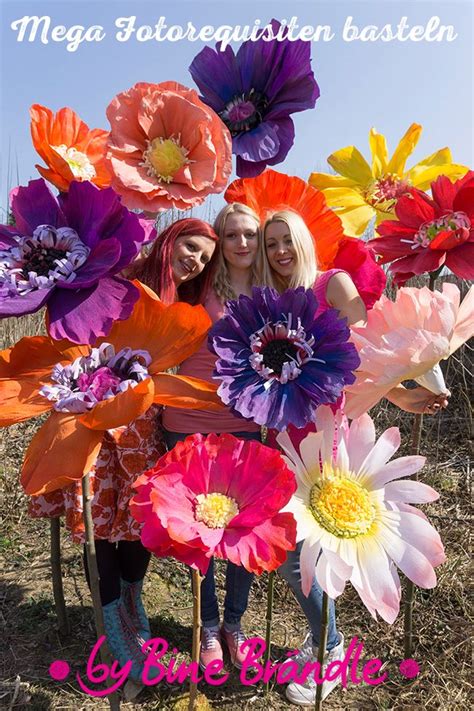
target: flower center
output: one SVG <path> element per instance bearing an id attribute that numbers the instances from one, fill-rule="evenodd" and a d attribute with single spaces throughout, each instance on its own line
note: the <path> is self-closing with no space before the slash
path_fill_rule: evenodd
<path id="1" fill-rule="evenodd" d="M 206 495 L 202 494 L 197 495 L 196 499 L 197 501 L 195 511 L 196 520 L 201 521 L 207 526 L 211 528 L 225 528 L 229 523 L 239 512 L 237 502 L 232 498 L 220 493 L 211 493 Z"/>
<path id="2" fill-rule="evenodd" d="M 176 138 L 172 137 L 167 139 L 159 137 L 147 142 L 147 148 L 143 154 L 143 162 L 139 164 L 145 167 L 149 176 L 155 177 L 164 182 L 171 183 L 175 175 L 182 167 L 193 162 L 187 158 L 189 151 L 180 142 L 180 135 Z"/>
<path id="3" fill-rule="evenodd" d="M 16 236 L 17 244 L 7 250 L 0 251 L 0 287 L 6 286 L 11 294 L 23 295 L 37 289 L 51 288 L 58 281 L 72 282 L 76 277 L 76 270 L 83 265 L 89 254 L 90 250 L 82 241 L 75 230 L 69 227 L 56 228 L 49 225 L 40 225 L 34 231 L 31 237 Z"/>
<path id="4" fill-rule="evenodd" d="M 392 212 L 398 199 L 408 191 L 411 186 L 409 181 L 402 179 L 395 174 L 388 173 L 376 180 L 371 182 L 367 188 L 364 195 L 366 202 L 379 210 L 386 212 Z"/>
<path id="5" fill-rule="evenodd" d="M 39 393 L 54 403 L 54 409 L 63 412 L 81 413 L 91 409 L 99 402 L 111 398 L 130 387 L 134 387 L 148 377 L 148 368 L 152 359 L 148 352 L 124 348 L 116 354 L 113 344 L 104 343 L 98 348 L 92 348 L 89 356 L 82 356 L 74 360 L 72 364 L 64 365 L 58 364 L 54 366 L 51 376 L 52 383 L 41 388 Z"/>
<path id="6" fill-rule="evenodd" d="M 260 124 L 263 120 L 263 115 L 268 103 L 264 94 L 253 89 L 249 91 L 233 97 L 219 114 L 233 136 L 237 135 L 242 132 L 251 130 Z"/>
<path id="7" fill-rule="evenodd" d="M 308 337 L 299 320 L 296 328 L 292 328 L 292 317 L 290 313 L 287 321 L 280 321 L 274 324 L 268 323 L 261 329 L 250 336 L 250 346 L 252 353 L 249 360 L 252 368 L 268 381 L 268 388 L 275 377 L 282 384 L 295 379 L 300 375 L 302 365 L 311 360 L 318 360 L 313 357 L 314 336 Z"/>
<path id="8" fill-rule="evenodd" d="M 471 224 L 469 217 L 463 211 L 459 211 L 448 214 L 437 219 L 423 224 L 414 237 L 412 249 L 420 247 L 426 248 L 447 250 L 456 247 L 465 242 L 469 239 Z"/>
<path id="9" fill-rule="evenodd" d="M 96 170 L 86 154 L 79 151 L 73 147 L 69 148 L 64 144 L 57 146 L 51 146 L 68 164 L 74 176 L 82 180 L 92 180 L 96 175 Z"/>
<path id="10" fill-rule="evenodd" d="M 310 493 L 310 509 L 314 517 L 321 527 L 336 536 L 342 538 L 353 538 L 368 533 L 373 525 L 376 515 L 376 510 L 370 499 L 368 491 L 358 483 L 348 478 L 346 473 L 332 468 L 321 484 L 314 484 Z"/>

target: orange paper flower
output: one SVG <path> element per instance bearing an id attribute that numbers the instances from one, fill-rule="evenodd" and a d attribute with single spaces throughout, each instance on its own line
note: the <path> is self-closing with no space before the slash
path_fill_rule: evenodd
<path id="1" fill-rule="evenodd" d="M 165 306 L 151 290 L 135 281 L 141 293 L 130 318 L 116 323 L 108 336 L 100 339 L 92 346 L 77 346 L 67 341 L 54 341 L 42 336 L 21 339 L 14 347 L 0 353 L 0 426 L 7 426 L 53 410 L 49 418 L 32 439 L 26 454 L 20 478 L 26 493 L 31 495 L 53 491 L 79 479 L 91 469 L 99 452 L 105 431 L 128 424 L 148 410 L 152 403 L 192 409 L 222 409 L 214 385 L 198 379 L 171 374 L 164 372 L 188 357 L 200 347 L 211 322 L 203 307 L 179 303 Z"/>
<path id="2" fill-rule="evenodd" d="M 111 176 L 106 159 L 106 147 L 108 132 L 101 129 L 90 129 L 71 108 L 63 107 L 55 114 L 48 108 L 35 103 L 30 109 L 32 138 L 35 149 L 47 165 L 47 168 L 35 165 L 42 176 L 63 192 L 68 192 L 69 184 L 74 180 L 87 180 L 101 188 L 110 187 Z"/>
<path id="3" fill-rule="evenodd" d="M 109 140 L 109 156 L 113 173 L 113 188 L 121 195 L 125 206 L 155 212 L 173 207 L 185 210 L 202 203 L 209 194 L 223 192 L 231 171 L 231 137 L 229 131 L 216 113 L 199 99 L 197 92 L 176 82 L 169 81 L 158 84 L 137 83 L 129 90 L 117 95 L 107 107 L 107 116 L 111 124 L 111 132 Z"/>
<path id="4" fill-rule="evenodd" d="M 289 209 L 300 214 L 313 236 L 315 244 L 319 269 L 325 270 L 331 268 L 340 244 L 344 237 L 341 220 L 327 206 L 323 193 L 307 184 L 304 180 L 268 169 L 259 176 L 254 178 L 236 179 L 227 189 L 224 196 L 228 203 L 237 202 L 242 203 L 253 209 L 260 217 L 263 222 L 273 213 L 285 209 Z"/>

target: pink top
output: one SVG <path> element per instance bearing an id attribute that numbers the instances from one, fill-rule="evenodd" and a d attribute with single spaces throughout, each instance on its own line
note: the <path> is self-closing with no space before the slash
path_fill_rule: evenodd
<path id="1" fill-rule="evenodd" d="M 170 407 L 165 407 L 162 417 L 162 421 L 164 428 L 171 432 L 194 433 L 260 432 L 260 426 L 249 420 L 235 416 L 227 409 L 217 412 L 198 410 L 187 410 Z M 199 350 L 182 363 L 178 374 L 200 378 L 208 382 L 217 382 L 212 377 L 217 357 L 208 350 L 206 339 Z M 212 290 L 203 304 L 207 311 L 213 323 L 224 316 L 224 305 Z"/>

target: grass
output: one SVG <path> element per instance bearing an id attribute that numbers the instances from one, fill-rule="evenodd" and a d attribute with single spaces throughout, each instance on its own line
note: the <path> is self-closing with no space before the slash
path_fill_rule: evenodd
<path id="1" fill-rule="evenodd" d="M 425 418 L 421 452 L 430 460 L 421 477 L 441 493 L 440 501 L 422 507 L 440 532 L 446 548 L 447 562 L 438 570 L 438 585 L 433 591 L 416 590 L 414 656 L 422 670 L 412 682 L 404 679 L 397 668 L 403 658 L 403 618 L 402 613 L 393 626 L 373 621 L 353 590 L 349 586 L 337 604 L 338 626 L 348 640 L 355 635 L 364 641 L 366 658 L 381 658 L 389 680 L 377 687 L 349 685 L 348 690 L 337 689 L 324 704 L 327 709 L 361 709 L 365 711 L 388 709 L 468 709 L 472 692 L 470 677 L 470 633 L 472 629 L 472 612 L 467 593 L 470 559 L 469 536 L 472 519 L 470 500 L 469 440 L 471 423 L 467 369 L 470 351 L 466 347 L 449 361 L 445 376 L 452 393 L 451 406 L 437 418 Z M 31 519 L 27 516 L 27 500 L 17 481 L 25 447 L 38 427 L 38 420 L 16 425 L 0 432 L 0 475 L 2 482 L 0 557 L 4 568 L 0 589 L 0 620 L 4 650 L 1 662 L 0 708 L 33 710 L 108 709 L 108 702 L 88 697 L 79 690 L 73 673 L 63 682 L 54 682 L 47 671 L 54 658 L 68 661 L 72 671 L 84 674 L 87 657 L 95 641 L 91 600 L 83 575 L 81 549 L 71 543 L 66 532 L 62 530 L 63 575 L 66 601 L 72 630 L 70 637 L 61 638 L 57 632 L 49 565 L 49 522 Z M 154 635 L 163 637 L 179 650 L 178 659 L 188 659 L 191 642 L 191 595 L 189 574 L 184 566 L 171 560 L 153 559 L 146 579 L 144 595 Z M 242 686 L 237 673 L 232 671 L 227 682 L 219 687 L 200 685 L 199 709 L 277 710 L 290 708 L 281 685 L 273 685 L 267 697 L 262 686 Z M 276 577 L 273 650 L 275 659 L 301 644 L 306 628 L 305 620 L 285 583 Z M 141 693 L 135 703 L 124 703 L 120 708 L 150 710 L 186 709 L 185 688 L 163 683 Z M 247 634 L 264 637 L 266 575 L 255 581 L 244 623 Z M 412 417 L 386 404 L 373 412 L 378 432 L 393 424 L 400 426 L 406 454 Z M 0 340 L 5 347 L 23 335 L 41 332 L 40 316 L 0 322 Z M 217 564 L 218 590 L 224 590 L 224 563 Z"/>

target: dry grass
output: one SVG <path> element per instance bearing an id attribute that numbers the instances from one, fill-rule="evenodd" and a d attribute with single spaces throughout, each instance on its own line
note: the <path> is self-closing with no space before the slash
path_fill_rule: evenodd
<path id="1" fill-rule="evenodd" d="M 421 667 L 421 674 L 412 682 L 403 679 L 397 668 L 403 656 L 403 616 L 392 626 L 373 621 L 350 587 L 338 603 L 338 624 L 348 640 L 355 635 L 364 640 L 366 656 L 382 658 L 389 680 L 379 687 L 355 686 L 335 691 L 325 703 L 326 709 L 464 709 L 470 707 L 472 685 L 469 681 L 471 612 L 467 590 L 470 559 L 469 536 L 472 517 L 470 506 L 469 436 L 471 420 L 468 383 L 469 350 L 465 348 L 447 363 L 446 379 L 453 393 L 450 407 L 436 419 L 425 418 L 421 451 L 430 459 L 422 477 L 441 493 L 441 500 L 424 508 L 442 535 L 448 558 L 440 570 L 438 587 L 432 591 L 416 590 L 415 624 L 416 646 L 414 655 Z M 0 544 L 4 570 L 0 591 L 0 620 L 4 649 L 1 672 L 0 707 L 7 709 L 58 710 L 107 709 L 108 703 L 90 698 L 81 693 L 72 673 L 65 682 L 53 682 L 47 671 L 53 659 L 66 659 L 74 670 L 83 674 L 88 654 L 94 642 L 94 627 L 89 593 L 84 581 L 80 548 L 71 544 L 66 533 L 62 531 L 64 588 L 73 634 L 62 640 L 57 632 L 49 569 L 49 522 L 29 519 L 26 513 L 27 501 L 18 484 L 18 473 L 25 446 L 40 423 L 36 421 L 10 427 L 0 433 L 0 470 L 3 494 L 1 509 L 3 520 Z M 153 634 L 164 637 L 186 657 L 191 647 L 191 599 L 189 578 L 185 567 L 173 561 L 153 559 L 146 581 L 145 601 L 150 614 Z M 238 676 L 233 673 L 223 687 L 202 686 L 202 708 L 279 710 L 289 708 L 282 686 L 274 686 L 267 697 L 260 686 L 241 686 Z M 305 628 L 304 619 L 284 582 L 277 579 L 275 597 L 274 656 L 281 656 L 286 648 L 296 648 L 301 641 Z M 142 693 L 135 705 L 144 710 L 185 708 L 182 688 L 163 684 Z M 250 607 L 244 619 L 246 632 L 263 637 L 266 582 L 265 575 L 252 587 Z M 396 423 L 401 429 L 407 452 L 412 417 L 388 405 L 376 408 L 375 419 L 379 430 Z M 42 328 L 38 316 L 20 321 L 5 321 L 0 324 L 0 339 L 7 345 L 26 333 L 36 333 Z M 223 589 L 223 565 L 218 565 L 218 588 Z M 123 704 L 122 709 L 132 709 L 135 704 Z"/>

